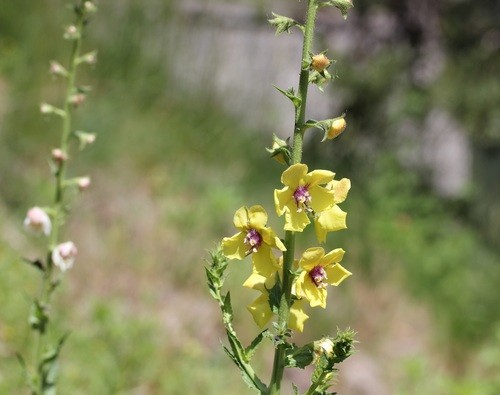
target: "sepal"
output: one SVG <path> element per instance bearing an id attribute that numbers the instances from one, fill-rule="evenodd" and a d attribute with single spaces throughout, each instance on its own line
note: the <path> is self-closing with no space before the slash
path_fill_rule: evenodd
<path id="1" fill-rule="evenodd" d="M 276 28 L 276 35 L 278 35 L 284 32 L 290 33 L 290 29 L 295 26 L 296 26 L 303 31 L 304 31 L 304 27 L 294 20 L 288 17 L 282 16 L 272 12 L 273 18 L 268 20 L 269 23 Z"/>

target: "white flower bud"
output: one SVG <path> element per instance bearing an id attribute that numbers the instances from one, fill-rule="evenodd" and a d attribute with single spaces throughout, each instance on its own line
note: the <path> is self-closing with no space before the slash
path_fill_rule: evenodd
<path id="1" fill-rule="evenodd" d="M 86 146 L 94 143 L 96 138 L 96 135 L 92 133 L 88 133 L 81 131 L 75 131 L 74 133 L 77 138 L 78 138 L 79 142 L 79 149 L 81 150 L 85 148 Z"/>
<path id="2" fill-rule="evenodd" d="M 25 229 L 35 235 L 39 235 L 43 234 L 47 236 L 51 233 L 52 226 L 50 218 L 44 210 L 39 207 L 34 207 L 27 211 L 26 217 L 24 221 L 24 225 Z"/>
<path id="3" fill-rule="evenodd" d="M 78 58 L 78 63 L 85 63 L 89 65 L 95 65 L 97 61 L 97 51 L 95 50 L 85 54 Z"/>
<path id="4" fill-rule="evenodd" d="M 80 191 L 84 191 L 88 189 L 91 183 L 91 181 L 90 177 L 81 177 L 77 179 L 77 184 Z"/>
<path id="5" fill-rule="evenodd" d="M 85 1 L 84 5 L 84 9 L 86 13 L 91 14 L 97 12 L 97 6 L 93 3 L 90 1 Z"/>
<path id="6" fill-rule="evenodd" d="M 72 95 L 69 97 L 69 102 L 76 107 L 84 103 L 86 97 L 85 94 L 81 93 L 77 93 Z"/>
<path id="7" fill-rule="evenodd" d="M 59 164 L 67 160 L 68 158 L 66 154 L 59 148 L 54 148 L 51 153 L 53 161 Z"/>
<path id="8" fill-rule="evenodd" d="M 52 260 L 53 264 L 59 268 L 63 272 L 69 269 L 73 266 L 78 251 L 75 245 L 72 241 L 68 241 L 60 244 L 56 246 L 52 252 Z"/>
<path id="9" fill-rule="evenodd" d="M 320 340 L 315 342 L 314 343 L 314 350 L 316 355 L 319 356 L 323 354 L 330 358 L 333 354 L 333 348 L 334 344 L 332 340 L 329 338 L 324 338 Z"/>
<path id="10" fill-rule="evenodd" d="M 54 112 L 54 108 L 52 105 L 45 103 L 41 103 L 40 108 L 41 113 L 44 114 L 49 114 Z"/>
<path id="11" fill-rule="evenodd" d="M 51 61 L 50 64 L 50 73 L 57 76 L 57 75 L 62 76 L 67 76 L 68 72 L 67 71 L 59 62 L 55 61 Z"/>
<path id="12" fill-rule="evenodd" d="M 74 40 L 79 38 L 80 36 L 80 34 L 77 27 L 73 25 L 72 25 L 65 27 L 65 31 L 63 35 L 63 38 L 69 40 Z"/>

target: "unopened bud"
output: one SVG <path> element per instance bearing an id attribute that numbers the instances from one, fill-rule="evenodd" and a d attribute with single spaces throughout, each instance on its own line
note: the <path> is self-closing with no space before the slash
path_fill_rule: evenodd
<path id="1" fill-rule="evenodd" d="M 94 143 L 96 138 L 96 135 L 92 133 L 88 133 L 81 131 L 75 131 L 74 133 L 77 138 L 78 138 L 79 142 L 79 149 L 81 150 L 85 148 L 86 146 Z"/>
<path id="2" fill-rule="evenodd" d="M 96 12 L 97 12 L 97 6 L 93 3 L 90 1 L 85 1 L 84 5 L 84 11 L 88 14 L 92 14 Z"/>
<path id="3" fill-rule="evenodd" d="M 59 148 L 58 148 L 53 149 L 51 153 L 53 161 L 59 164 L 67 160 L 68 158 L 66 153 L 64 152 Z"/>
<path id="4" fill-rule="evenodd" d="M 317 54 L 319 55 L 315 55 L 312 57 L 311 68 L 317 72 L 321 72 L 327 68 L 331 63 L 331 61 L 323 54 Z"/>
<path id="5" fill-rule="evenodd" d="M 52 105 L 45 103 L 41 103 L 40 108 L 40 112 L 43 114 L 50 114 L 54 112 L 54 108 Z"/>
<path id="6" fill-rule="evenodd" d="M 56 246 L 52 252 L 52 260 L 53 264 L 59 268 L 63 272 L 71 268 L 73 265 L 78 252 L 77 248 L 72 241 L 67 241 L 69 242 L 62 243 Z"/>
<path id="7" fill-rule="evenodd" d="M 324 338 L 320 340 L 315 342 L 314 343 L 314 351 L 317 357 L 324 354 L 325 356 L 330 357 L 333 355 L 333 349 L 334 345 L 333 341 L 329 338 Z"/>
<path id="8" fill-rule="evenodd" d="M 55 61 L 51 61 L 50 64 L 50 73 L 56 76 L 67 76 L 67 71 L 59 62 Z"/>
<path id="9" fill-rule="evenodd" d="M 34 207 L 27 211 L 26 217 L 23 224 L 26 230 L 27 230 L 33 234 L 38 235 L 43 234 L 47 236 L 50 235 L 52 226 L 50 218 L 44 210 L 39 207 Z"/>
<path id="10" fill-rule="evenodd" d="M 77 179 L 77 184 L 80 191 L 84 191 L 88 189 L 91 183 L 91 181 L 90 177 L 81 177 Z"/>
<path id="11" fill-rule="evenodd" d="M 77 107 L 84 103 L 86 97 L 85 94 L 81 93 L 77 93 L 72 95 L 69 97 L 69 103 Z"/>
<path id="12" fill-rule="evenodd" d="M 63 38 L 69 40 L 75 40 L 81 37 L 77 27 L 73 25 L 72 25 L 65 27 L 65 31 L 63 35 Z"/>
<path id="13" fill-rule="evenodd" d="M 327 132 L 326 137 L 328 139 L 333 139 L 340 135 L 346 128 L 347 124 L 346 123 L 345 118 L 338 118 L 333 121 L 330 127 Z"/>
<path id="14" fill-rule="evenodd" d="M 78 63 L 85 63 L 89 65 L 93 65 L 96 64 L 97 60 L 97 51 L 95 50 L 85 54 L 78 58 Z"/>

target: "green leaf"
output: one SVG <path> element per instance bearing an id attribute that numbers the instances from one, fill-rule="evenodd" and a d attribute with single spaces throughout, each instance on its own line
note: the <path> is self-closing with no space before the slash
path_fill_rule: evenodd
<path id="1" fill-rule="evenodd" d="M 293 88 L 293 87 L 287 90 L 284 90 L 274 85 L 273 86 L 274 88 L 291 100 L 295 108 L 297 108 L 301 106 L 302 100 L 300 97 L 296 96 L 295 92 Z"/>
<path id="2" fill-rule="evenodd" d="M 65 333 L 59 340 L 55 347 L 48 350 L 43 356 L 38 369 L 42 382 L 42 395 L 56 395 L 56 389 L 58 370 L 58 359 L 62 347 L 69 335 L 69 333 Z"/>
<path id="3" fill-rule="evenodd" d="M 277 280 L 273 287 L 272 288 L 268 290 L 269 294 L 269 303 L 271 310 L 274 314 L 278 314 L 280 304 L 282 295 L 281 282 L 278 275 L 277 276 Z"/>
<path id="4" fill-rule="evenodd" d="M 304 27 L 294 20 L 288 17 L 283 16 L 276 14 L 273 12 L 272 14 L 274 18 L 268 20 L 268 22 L 276 28 L 276 35 L 278 35 L 284 32 L 290 33 L 290 29 L 295 26 L 299 27 L 302 31 L 304 31 Z"/>
<path id="5" fill-rule="evenodd" d="M 290 349 L 287 353 L 286 358 L 286 366 L 291 367 L 296 367 L 302 369 L 312 364 L 314 357 L 314 343 L 309 343 L 302 347 Z"/>
<path id="6" fill-rule="evenodd" d="M 267 338 L 271 338 L 272 336 L 269 330 L 267 329 L 263 331 L 262 331 L 251 343 L 245 350 L 245 354 L 248 361 L 251 359 L 255 352 L 257 348 L 263 340 L 263 339 Z"/>
<path id="7" fill-rule="evenodd" d="M 45 272 L 45 268 L 42 260 L 38 259 L 33 260 L 25 258 L 22 258 L 23 261 L 28 264 L 34 267 L 42 272 Z"/>

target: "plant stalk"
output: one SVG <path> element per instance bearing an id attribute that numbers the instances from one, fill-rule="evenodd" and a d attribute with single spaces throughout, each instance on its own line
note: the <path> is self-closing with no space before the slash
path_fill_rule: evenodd
<path id="1" fill-rule="evenodd" d="M 298 94 L 301 99 L 301 103 L 296 111 L 296 115 L 292 149 L 292 164 L 296 164 L 301 162 L 303 146 L 303 138 L 308 88 L 309 84 L 309 68 L 306 63 L 312 48 L 316 15 L 318 7 L 317 0 L 308 0 L 306 19 L 304 30 L 304 34 L 301 67 Z M 284 255 L 282 289 L 282 295 L 280 303 L 278 321 L 278 332 L 281 342 L 284 342 L 284 336 L 287 329 L 291 303 L 291 292 L 293 280 L 293 267 L 295 247 L 295 233 L 291 231 L 287 231 L 285 235 L 285 246 L 287 249 Z M 273 369 L 271 380 L 269 387 L 269 395 L 276 395 L 280 394 L 281 383 L 283 376 L 285 366 L 285 354 L 286 344 L 280 342 L 275 350 Z"/>

